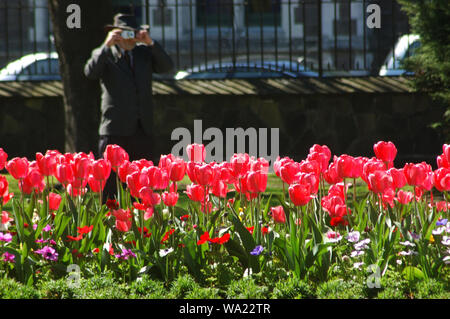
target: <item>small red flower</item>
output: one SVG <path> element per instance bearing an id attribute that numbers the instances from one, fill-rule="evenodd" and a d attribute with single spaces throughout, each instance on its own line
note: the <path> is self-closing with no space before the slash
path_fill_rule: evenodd
<path id="1" fill-rule="evenodd" d="M 99 251 L 99 248 L 94 248 L 92 251 L 92 253 L 99 253 L 100 249 Z"/>
<path id="2" fill-rule="evenodd" d="M 83 239 L 83 234 L 81 234 L 76 237 L 68 235 L 67 237 L 69 240 L 67 241 L 79 241 Z"/>
<path id="3" fill-rule="evenodd" d="M 191 217 L 188 215 L 184 215 L 180 217 L 181 222 L 182 221 L 185 221 Z"/>
<path id="4" fill-rule="evenodd" d="M 252 227 L 246 227 L 247 229 L 250 233 L 251 234 L 253 234 L 254 228 L 254 226 L 250 226 Z"/>
<path id="5" fill-rule="evenodd" d="M 119 209 L 119 204 L 116 200 L 112 199 L 108 199 L 106 203 L 106 206 L 111 210 L 115 210 Z"/>
<path id="6" fill-rule="evenodd" d="M 93 225 L 89 226 L 77 227 L 78 230 L 77 231 L 80 235 L 87 234 L 91 232 L 93 228 Z"/>
<path id="7" fill-rule="evenodd" d="M 175 229 L 170 229 L 172 230 L 167 231 L 164 236 L 162 240 L 161 239 L 161 243 L 163 243 L 168 240 L 171 235 L 175 232 Z"/>
<path id="8" fill-rule="evenodd" d="M 263 226 L 261 229 L 262 234 L 264 235 L 268 234 L 269 230 L 267 226 Z"/>
<path id="9" fill-rule="evenodd" d="M 210 237 L 209 232 L 206 231 L 203 235 L 200 236 L 200 240 L 197 243 L 197 245 L 201 245 L 205 243 L 206 241 L 210 241 Z"/>

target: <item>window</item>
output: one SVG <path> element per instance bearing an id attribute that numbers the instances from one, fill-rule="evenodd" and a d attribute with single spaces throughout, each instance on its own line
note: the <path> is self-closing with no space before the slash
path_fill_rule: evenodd
<path id="1" fill-rule="evenodd" d="M 349 33 L 349 23 L 351 23 L 351 33 L 352 35 L 356 35 L 356 31 L 357 23 L 356 19 L 350 19 L 350 3 L 346 0 L 342 0 L 339 4 L 339 19 L 334 19 L 334 26 L 335 30 L 333 31 L 338 35 L 348 35 Z"/>
<path id="2" fill-rule="evenodd" d="M 261 24 L 265 26 L 281 26 L 281 19 L 280 0 L 248 0 L 245 8 L 246 10 L 246 21 L 248 24 L 248 26 L 260 26 Z"/>
<path id="3" fill-rule="evenodd" d="M 233 0 L 197 0 L 196 5 L 197 26 L 205 26 L 228 26 L 228 27 L 233 25 Z"/>
<path id="4" fill-rule="evenodd" d="M 153 26 L 161 27 L 162 26 L 172 26 L 173 22 L 172 21 L 172 9 L 171 9 L 164 7 L 158 7 L 152 11 L 152 22 Z"/>
<path id="5" fill-rule="evenodd" d="M 318 33 L 318 26 L 319 28 L 318 21 L 318 7 L 317 3 L 305 2 L 301 5 L 300 5 L 294 9 L 294 24 L 304 24 L 304 36 L 316 36 Z"/>

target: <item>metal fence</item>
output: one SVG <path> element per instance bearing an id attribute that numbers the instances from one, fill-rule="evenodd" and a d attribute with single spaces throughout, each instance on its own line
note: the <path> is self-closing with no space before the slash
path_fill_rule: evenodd
<path id="1" fill-rule="evenodd" d="M 151 36 L 160 43 L 172 57 L 178 70 L 193 68 L 203 69 L 209 67 L 220 68 L 240 64 L 249 66 L 261 64 L 279 65 L 292 72 L 307 71 L 316 72 L 317 76 L 373 75 L 378 74 L 390 51 L 394 49 L 399 38 L 410 33 L 408 20 L 396 0 L 123 0 L 113 0 L 114 12 L 135 13 L 139 23 L 150 25 Z M 40 52 L 51 52 L 55 50 L 46 0 L 0 0 L 0 68 L 25 55 Z M 368 5 L 378 4 L 381 22 L 381 28 L 370 28 L 367 23 L 371 16 Z M 391 68 L 398 68 L 399 64 L 394 62 Z"/>

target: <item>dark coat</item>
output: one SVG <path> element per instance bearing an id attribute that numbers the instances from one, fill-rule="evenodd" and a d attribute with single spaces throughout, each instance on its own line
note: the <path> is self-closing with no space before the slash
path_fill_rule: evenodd
<path id="1" fill-rule="evenodd" d="M 102 93 L 101 112 L 101 121 L 99 129 L 99 135 L 130 136 L 136 132 L 139 119 L 147 135 L 152 134 L 153 118 L 152 85 L 152 72 L 165 73 L 173 70 L 173 62 L 158 43 L 154 41 L 154 46 L 137 45 L 132 51 L 134 70 L 134 74 L 128 65 L 119 48 L 115 46 L 109 48 L 105 45 L 93 50 L 92 55 L 85 65 L 84 73 L 90 79 L 100 79 Z"/>

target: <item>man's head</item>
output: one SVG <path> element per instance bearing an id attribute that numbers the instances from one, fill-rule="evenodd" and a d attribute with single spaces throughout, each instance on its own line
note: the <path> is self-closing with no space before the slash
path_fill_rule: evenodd
<path id="1" fill-rule="evenodd" d="M 141 28 L 138 25 L 135 16 L 126 14 L 119 13 L 114 16 L 114 21 L 113 25 L 107 25 L 104 30 L 108 31 L 116 36 L 116 40 L 115 43 L 121 48 L 125 50 L 131 50 L 135 47 L 138 40 L 136 36 Z"/>

